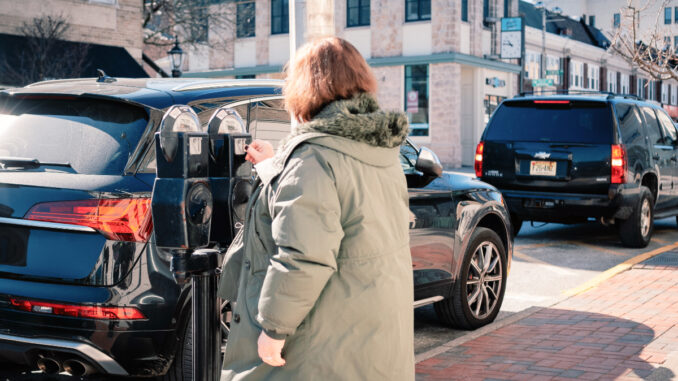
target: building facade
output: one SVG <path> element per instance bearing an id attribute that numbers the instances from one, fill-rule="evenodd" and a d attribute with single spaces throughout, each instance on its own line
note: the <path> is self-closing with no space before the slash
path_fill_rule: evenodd
<path id="1" fill-rule="evenodd" d="M 24 23 L 30 24 L 33 19 L 48 16 L 55 16 L 62 17 L 70 25 L 64 36 L 64 39 L 70 41 L 121 47 L 125 48 L 136 61 L 141 64 L 143 44 L 143 37 L 141 23 L 143 19 L 143 10 L 140 0 L 0 0 L 0 33 L 15 35 L 21 34 Z"/>
<path id="2" fill-rule="evenodd" d="M 303 2 L 297 0 L 295 4 L 304 7 L 297 31 L 307 37 L 320 34 L 313 29 L 316 25 L 330 26 L 330 31 L 322 31 L 321 35 L 332 34 L 346 39 L 355 45 L 371 66 L 379 84 L 377 97 L 383 109 L 405 111 L 410 119 L 412 139 L 418 144 L 431 147 L 447 167 L 472 166 L 476 146 L 491 115 L 500 102 L 519 93 L 521 61 L 499 59 L 501 17 L 523 16 L 525 23 L 525 77 L 523 83 L 525 91 L 558 90 L 599 90 L 621 92 L 632 92 L 630 67 L 607 51 L 609 42 L 600 31 L 576 20 L 549 20 L 546 37 L 545 77 L 553 79 L 553 86 L 532 89 L 532 80 L 541 78 L 542 35 L 540 14 L 531 3 L 513 0 L 344 0 Z M 237 22 L 230 34 L 230 46 L 226 49 L 205 48 L 190 50 L 184 67 L 186 76 L 222 78 L 281 78 L 283 68 L 290 55 L 288 0 L 253 0 L 248 2 L 214 4 L 213 7 L 232 7 Z"/>

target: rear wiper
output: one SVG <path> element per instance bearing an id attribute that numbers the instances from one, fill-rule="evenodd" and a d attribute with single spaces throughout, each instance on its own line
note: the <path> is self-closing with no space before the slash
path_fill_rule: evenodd
<path id="1" fill-rule="evenodd" d="M 38 159 L 34 158 L 8 157 L 0 157 L 0 169 L 4 169 L 8 168 L 17 167 L 28 169 L 33 169 L 38 168 L 42 166 L 54 166 L 67 167 L 72 168 L 71 163 L 60 163 L 40 162 Z"/>

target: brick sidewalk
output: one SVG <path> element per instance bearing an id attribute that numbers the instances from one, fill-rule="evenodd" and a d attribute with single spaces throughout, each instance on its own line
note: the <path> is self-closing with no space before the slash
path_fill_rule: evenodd
<path id="1" fill-rule="evenodd" d="M 570 298 L 552 307 L 539 310 L 529 316 L 460 345 L 417 364 L 417 380 L 609 380 L 678 380 L 678 267 L 641 264 L 606 281 L 601 285 L 582 294 Z M 675 251 L 664 255 L 676 255 Z"/>

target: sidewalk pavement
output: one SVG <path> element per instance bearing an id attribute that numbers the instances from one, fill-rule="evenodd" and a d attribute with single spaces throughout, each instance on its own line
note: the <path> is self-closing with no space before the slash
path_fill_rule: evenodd
<path id="1" fill-rule="evenodd" d="M 678 380 L 678 250 L 672 250 L 634 266 L 588 291 L 571 297 L 551 307 L 531 309 L 480 329 L 478 334 L 468 333 L 469 339 L 460 338 L 441 347 L 417 356 L 417 380 L 574 380 Z"/>

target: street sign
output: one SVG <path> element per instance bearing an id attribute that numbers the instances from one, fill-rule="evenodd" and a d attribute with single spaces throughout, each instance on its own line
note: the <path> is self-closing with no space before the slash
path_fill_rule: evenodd
<path id="1" fill-rule="evenodd" d="M 500 55 L 502 59 L 522 58 L 523 42 L 523 28 L 522 19 L 519 17 L 514 17 L 512 18 L 502 18 L 501 21 L 502 28 L 501 37 L 501 46 Z"/>
<path id="2" fill-rule="evenodd" d="M 549 79 L 533 79 L 532 82 L 532 87 L 543 87 L 552 86 L 555 84 L 554 83 L 553 79 Z"/>
<path id="3" fill-rule="evenodd" d="M 557 75 L 559 76 L 563 74 L 563 71 L 561 70 L 546 70 L 546 75 Z"/>

